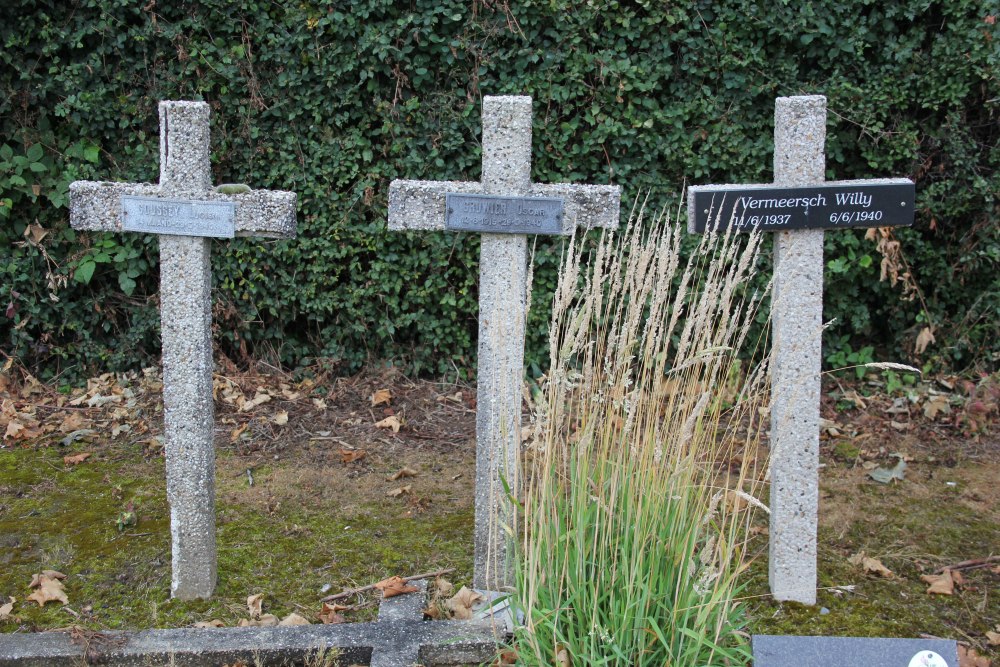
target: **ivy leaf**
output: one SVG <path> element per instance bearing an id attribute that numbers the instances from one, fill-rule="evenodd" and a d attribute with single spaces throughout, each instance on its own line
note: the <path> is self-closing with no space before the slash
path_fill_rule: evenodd
<path id="1" fill-rule="evenodd" d="M 121 271 L 118 276 L 119 280 L 119 285 L 122 290 L 127 296 L 131 296 L 136 286 L 136 281 L 129 277 L 127 273 Z"/>
<path id="2" fill-rule="evenodd" d="M 77 268 L 74 273 L 74 279 L 83 284 L 89 284 L 92 278 L 96 268 L 96 263 L 91 260 L 86 260 L 79 266 Z"/>

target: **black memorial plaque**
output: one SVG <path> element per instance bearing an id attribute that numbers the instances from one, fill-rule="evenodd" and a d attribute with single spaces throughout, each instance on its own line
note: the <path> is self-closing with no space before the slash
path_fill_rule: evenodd
<path id="1" fill-rule="evenodd" d="M 731 226 L 738 231 L 777 231 L 797 229 L 832 229 L 862 227 L 908 226 L 913 224 L 915 191 L 914 183 L 906 179 L 886 179 L 878 181 L 843 181 L 799 187 L 762 186 L 693 186 L 689 188 L 689 232 L 700 233 L 713 229 L 724 230 Z"/>
<path id="2" fill-rule="evenodd" d="M 562 198 L 539 197 L 518 197 L 458 194 L 448 193 L 446 197 L 446 230 L 492 233 L 556 235 L 563 234 L 563 214 L 564 202 Z"/>
<path id="3" fill-rule="evenodd" d="M 752 639 L 753 667 L 958 667 L 957 643 L 953 640 L 838 637 L 753 635 Z"/>

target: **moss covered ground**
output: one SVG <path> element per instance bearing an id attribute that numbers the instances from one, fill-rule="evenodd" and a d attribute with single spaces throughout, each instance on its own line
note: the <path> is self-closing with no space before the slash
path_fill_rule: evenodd
<path id="1" fill-rule="evenodd" d="M 372 413 L 371 396 L 385 385 L 381 377 L 363 385 L 336 384 L 344 403 L 335 411 L 324 405 L 334 386 L 310 393 L 311 381 L 282 397 L 280 385 L 274 388 L 275 403 L 244 411 L 219 403 L 216 474 L 218 570 L 217 592 L 211 600 L 183 601 L 170 599 L 171 555 L 164 452 L 156 436 L 159 418 L 150 417 L 151 430 L 136 428 L 137 438 L 111 437 L 101 414 L 92 411 L 84 425 L 99 427 L 64 446 L 59 428 L 47 434 L 42 417 L 35 426 L 36 438 L 3 444 L 0 460 L 0 604 L 16 597 L 13 611 L 0 621 L 0 632 L 41 630 L 77 625 L 98 630 L 178 627 L 215 619 L 230 627 L 247 618 L 246 597 L 262 593 L 265 612 L 281 617 L 293 612 L 315 622 L 324 596 L 393 577 L 451 568 L 448 578 L 460 585 L 471 581 L 473 511 L 471 493 L 475 457 L 465 431 L 445 430 L 432 442 L 410 427 L 399 432 L 372 427 L 386 411 L 425 417 L 421 428 L 431 434 L 436 423 L 450 424 L 453 414 L 470 412 L 450 386 L 446 405 L 432 384 L 404 399 L 405 386 L 394 387 L 396 408 L 379 404 Z M 47 569 L 62 572 L 69 604 L 48 603 L 43 607 L 27 600 L 33 575 Z M 361 596 L 341 601 L 356 608 L 343 612 L 352 621 L 372 618 L 375 599 Z M 109 396 L 120 388 L 106 385 L 85 395 Z M 66 463 L 65 457 L 90 452 L 83 463 Z M 155 392 L 150 392 L 146 413 L 157 412 Z M 29 411 L 22 406 L 17 418 L 29 424 Z M 44 404 L 44 397 L 34 394 L 25 403 Z M 391 480 L 404 467 L 415 475 Z M 253 382 L 248 395 L 262 396 Z M 141 412 L 142 400 L 131 411 Z"/>
<path id="2" fill-rule="evenodd" d="M 63 450 L 48 449 L 0 451 L 0 477 L 5 498 L 0 516 L 0 594 L 19 598 L 13 616 L 0 624 L 0 631 L 53 628 L 76 624 L 94 628 L 130 629 L 185 626 L 215 618 L 230 626 L 247 617 L 245 597 L 263 593 L 267 611 L 281 617 L 293 612 L 315 620 L 325 584 L 331 592 L 372 583 L 393 574 L 405 575 L 443 568 L 455 568 L 455 581 L 471 578 L 472 509 L 468 503 L 464 507 L 430 506 L 416 514 L 394 499 L 340 502 L 337 495 L 348 492 L 331 474 L 330 487 L 316 488 L 314 478 L 284 490 L 293 462 L 280 462 L 254 472 L 254 488 L 233 453 L 220 455 L 217 517 L 219 573 L 217 593 L 210 601 L 171 601 L 169 516 L 161 458 L 146 460 L 133 452 L 110 449 L 73 468 L 62 464 Z M 33 573 L 49 568 L 64 573 L 69 605 L 24 603 Z M 121 516 L 133 509 L 136 523 L 118 530 Z M 358 611 L 355 620 L 365 619 L 365 611 Z M 427 489 L 442 498 L 441 490 Z"/>
<path id="3" fill-rule="evenodd" d="M 259 377 L 217 383 L 217 509 L 219 574 L 216 595 L 208 601 L 171 601 L 169 521 L 155 382 L 134 406 L 130 399 L 102 408 L 86 408 L 87 421 L 60 425 L 58 392 L 14 396 L 6 409 L 33 437 L 4 439 L 0 462 L 0 604 L 16 597 L 11 613 L 0 622 L 0 632 L 29 632 L 77 625 L 97 630 L 181 627 L 215 619 L 230 627 L 247 618 L 246 597 L 262 593 L 265 611 L 280 617 L 295 612 L 315 622 L 323 596 L 391 577 L 454 567 L 448 578 L 460 586 L 471 581 L 475 403 L 468 387 L 415 382 L 379 373 L 336 381 L 292 383 Z M 981 419 L 972 433 L 954 413 L 947 422 L 913 419 L 905 431 L 869 410 L 840 412 L 826 404 L 823 413 L 839 424 L 823 433 L 818 604 L 814 607 L 773 601 L 767 594 L 766 520 L 753 538 L 745 595 L 751 633 L 905 637 L 936 636 L 957 639 L 996 661 L 1000 656 L 985 637 L 1000 625 L 1000 562 L 966 569 L 952 596 L 930 595 L 920 577 L 963 561 L 1000 555 L 1000 445 Z M 48 568 L 64 573 L 68 604 L 27 602 L 32 576 Z M 892 466 L 896 453 L 907 456 L 905 481 L 880 485 L 867 476 L 871 466 Z M 374 614 L 374 596 L 346 599 L 348 621 L 368 620 Z M 893 572 L 889 578 L 864 571 L 848 559 L 862 551 Z M 121 389 L 106 386 L 64 393 L 65 399 L 108 396 Z M 65 444 L 65 430 L 82 426 L 94 431 Z M 64 457 L 87 452 L 92 455 L 80 464 L 67 463 Z M 398 432 L 380 422 L 394 415 L 401 426 Z M 417 472 L 413 477 L 390 479 L 404 467 Z M 125 404 L 132 416 L 112 417 Z M 132 419 L 132 432 L 113 427 Z M 252 404 L 266 393 L 273 399 Z M 132 418 L 141 412 L 146 426 Z"/>
<path id="4" fill-rule="evenodd" d="M 752 633 L 873 637 L 939 637 L 959 640 L 986 657 L 1000 658 L 1000 654 L 985 636 L 1000 625 L 1000 561 L 960 570 L 962 581 L 950 595 L 928 594 L 929 585 L 920 576 L 934 576 L 945 567 L 1000 554 L 1000 505 L 996 485 L 1000 472 L 997 461 L 966 461 L 950 466 L 910 463 L 905 481 L 888 485 L 873 482 L 861 468 L 850 468 L 831 460 L 821 476 L 821 516 L 818 537 L 818 594 L 816 607 L 773 600 L 767 593 L 767 545 L 765 535 L 754 538 L 757 557 L 751 567 L 747 590 Z M 848 559 L 861 552 L 880 561 L 892 574 L 891 578 L 868 571 Z"/>

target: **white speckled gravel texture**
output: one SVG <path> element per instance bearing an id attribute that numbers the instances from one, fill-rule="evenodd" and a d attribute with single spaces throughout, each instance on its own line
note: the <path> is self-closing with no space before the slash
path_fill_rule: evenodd
<path id="1" fill-rule="evenodd" d="M 776 232 L 772 313 L 771 494 L 769 542 L 769 583 L 775 599 L 814 604 L 816 600 L 816 536 L 818 505 L 819 424 L 823 289 L 823 229 Z M 775 110 L 774 180 L 776 185 L 799 186 L 824 182 L 825 170 L 826 97 L 820 96 L 777 98 Z"/>
<path id="2" fill-rule="evenodd" d="M 508 557 L 505 529 L 513 525 L 512 511 L 500 479 L 517 488 L 523 353 L 527 304 L 527 236 L 514 234 L 481 234 L 479 321 L 475 559 L 474 587 L 499 591 L 511 583 L 511 563 Z M 442 182 L 399 180 L 391 182 L 389 196 L 389 228 L 393 230 L 445 230 L 446 193 L 564 197 L 564 234 L 572 233 L 574 226 L 616 228 L 620 220 L 620 187 L 612 186 L 530 183 L 532 121 L 531 98 L 526 96 L 485 97 L 483 105 L 482 182 Z"/>
<path id="3" fill-rule="evenodd" d="M 160 289 L 167 494 L 171 512 L 172 556 L 171 596 L 183 599 L 211 597 L 216 583 L 214 408 L 212 393 L 211 283 L 210 238 L 160 235 L 161 284 Z M 209 106 L 202 102 L 160 102 L 160 181 L 159 185 L 78 181 L 70 185 L 70 215 L 72 228 L 83 230 L 121 231 L 121 195 L 135 195 L 203 201 L 231 201 L 237 203 L 235 222 L 237 235 L 295 237 L 295 193 L 261 190 L 226 196 L 211 190 Z"/>

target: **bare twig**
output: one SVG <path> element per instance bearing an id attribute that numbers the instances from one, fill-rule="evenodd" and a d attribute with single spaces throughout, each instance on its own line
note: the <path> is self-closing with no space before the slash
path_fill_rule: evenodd
<path id="1" fill-rule="evenodd" d="M 943 573 L 946 569 L 951 571 L 960 570 L 977 569 L 982 567 L 986 567 L 995 562 L 1000 562 L 1000 556 L 990 556 L 983 558 L 966 560 L 955 564 L 939 568 L 935 572 L 937 575 Z"/>
<path id="2" fill-rule="evenodd" d="M 371 584 L 353 589 L 346 590 L 342 592 L 324 597 L 319 601 L 326 602 L 341 599 L 355 595 L 359 593 L 375 589 L 377 584 Z M 402 577 L 402 581 L 406 582 L 431 578 L 443 575 L 454 571 L 454 568 L 446 568 L 437 571 Z"/>

